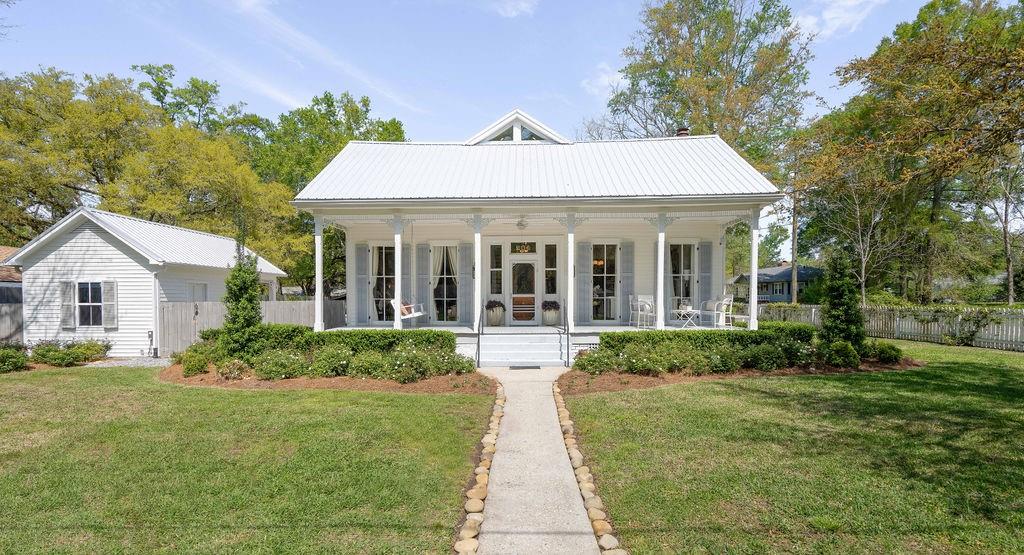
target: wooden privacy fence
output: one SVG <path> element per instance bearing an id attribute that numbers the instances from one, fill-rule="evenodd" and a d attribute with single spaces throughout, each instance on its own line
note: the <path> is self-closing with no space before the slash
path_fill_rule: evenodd
<path id="1" fill-rule="evenodd" d="M 21 342 L 23 337 L 23 305 L 20 303 L 4 303 L 0 305 L 0 341 L 10 341 Z"/>
<path id="2" fill-rule="evenodd" d="M 1024 351 L 1024 309 L 949 308 L 942 309 L 866 306 L 864 310 L 866 334 L 872 337 L 921 341 L 947 344 L 951 343 L 1014 351 Z M 793 321 L 821 325 L 821 307 L 817 305 L 775 305 L 768 304 L 757 307 L 760 320 Z"/>
<path id="3" fill-rule="evenodd" d="M 222 327 L 226 313 L 226 305 L 221 302 L 161 302 L 160 307 L 160 348 L 163 355 L 181 351 L 199 340 L 199 333 L 205 329 Z M 312 326 L 314 318 L 314 301 L 261 301 L 263 323 L 286 323 Z M 343 326 L 345 322 L 345 300 L 326 300 L 324 304 L 324 313 L 325 327 L 330 328 Z"/>

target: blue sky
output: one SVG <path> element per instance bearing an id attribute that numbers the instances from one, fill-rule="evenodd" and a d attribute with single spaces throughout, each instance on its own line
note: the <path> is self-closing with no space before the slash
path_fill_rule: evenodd
<path id="1" fill-rule="evenodd" d="M 10 27 L 6 41 L 0 43 L 0 70 L 9 75 L 51 65 L 71 72 L 129 74 L 132 63 L 173 63 L 180 79 L 191 75 L 220 82 L 223 102 L 245 101 L 251 111 L 270 117 L 306 102 L 327 89 L 370 96 L 377 116 L 401 118 L 412 140 L 463 140 L 514 107 L 522 108 L 564 135 L 573 137 L 585 118 L 600 114 L 621 62 L 620 52 L 636 32 L 642 0 L 587 1 L 559 0 L 384 0 L 373 2 L 340 2 L 285 0 L 163 0 L 68 2 L 21 0 L 10 9 L 0 9 Z M 817 32 L 809 88 L 832 104 L 841 103 L 851 92 L 835 89 L 834 68 L 853 57 L 868 54 L 898 22 L 912 19 L 924 0 L 787 0 L 802 26 Z"/>

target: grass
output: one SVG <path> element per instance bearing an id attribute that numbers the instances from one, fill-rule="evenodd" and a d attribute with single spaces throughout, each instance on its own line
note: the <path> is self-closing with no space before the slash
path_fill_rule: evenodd
<path id="1" fill-rule="evenodd" d="M 460 507 L 462 488 L 472 473 L 472 452 L 485 428 L 491 402 L 488 396 L 395 394 L 334 391 L 241 391 L 177 386 L 156 381 L 154 369 L 75 368 L 0 374 L 0 552 L 448 552 Z"/>
<path id="2" fill-rule="evenodd" d="M 1024 354 L 979 349 L 901 342 L 908 354 L 929 364 L 909 371 L 842 375 L 739 379 L 683 384 L 648 390 L 570 397 L 567 402 L 601 495 L 626 548 L 635 553 L 668 551 L 755 552 L 1024 552 Z"/>

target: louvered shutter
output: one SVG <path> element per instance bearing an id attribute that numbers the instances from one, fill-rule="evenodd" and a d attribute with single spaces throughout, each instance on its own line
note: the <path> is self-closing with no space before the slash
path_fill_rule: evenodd
<path id="1" fill-rule="evenodd" d="M 118 328 L 118 300 L 117 283 L 113 280 L 106 280 L 101 283 L 102 299 L 102 324 L 104 329 L 110 330 Z"/>
<path id="2" fill-rule="evenodd" d="M 633 241 L 623 241 L 620 245 L 619 267 L 620 281 L 619 289 L 620 301 L 619 320 L 625 322 L 629 321 L 630 313 L 630 309 L 629 305 L 630 297 L 634 295 L 634 271 L 635 247 Z"/>
<path id="3" fill-rule="evenodd" d="M 61 328 L 67 330 L 72 330 L 76 329 L 77 320 L 76 309 L 76 283 L 71 281 L 60 281 L 61 303 Z"/>
<path id="4" fill-rule="evenodd" d="M 587 324 L 592 322 L 593 306 L 593 287 L 592 266 L 593 248 L 590 242 L 577 242 L 575 280 L 577 309 L 576 310 L 576 324 Z"/>
<path id="5" fill-rule="evenodd" d="M 701 241 L 698 247 L 698 289 L 702 303 L 705 301 L 712 300 L 712 243 L 709 241 Z"/>
<path id="6" fill-rule="evenodd" d="M 425 243 L 416 245 L 416 302 L 424 304 L 425 314 L 416 320 L 421 323 L 428 323 L 429 315 L 433 314 L 433 309 L 432 297 L 430 289 L 430 278 L 429 274 L 431 266 L 430 253 L 430 245 Z"/>
<path id="7" fill-rule="evenodd" d="M 473 243 L 458 243 L 458 264 L 457 303 L 460 324 L 472 326 L 474 321 L 479 315 L 472 314 L 473 308 L 473 262 L 474 256 Z"/>
<path id="8" fill-rule="evenodd" d="M 369 247 L 367 243 L 360 243 L 355 246 L 355 269 L 356 275 L 354 295 L 349 298 L 355 309 L 355 321 L 358 323 L 367 323 L 368 319 L 369 289 Z"/>
<path id="9" fill-rule="evenodd" d="M 664 276 L 664 297 L 661 301 L 661 306 L 664 311 L 664 318 L 667 323 L 671 317 L 673 307 L 672 302 L 674 294 L 674 290 L 672 282 L 671 245 L 667 240 L 664 246 L 664 266 L 663 270 Z"/>
<path id="10" fill-rule="evenodd" d="M 401 267 L 402 283 L 401 300 L 408 303 L 412 301 L 413 294 L 412 271 L 412 262 L 414 257 L 411 244 L 403 243 L 402 246 Z"/>

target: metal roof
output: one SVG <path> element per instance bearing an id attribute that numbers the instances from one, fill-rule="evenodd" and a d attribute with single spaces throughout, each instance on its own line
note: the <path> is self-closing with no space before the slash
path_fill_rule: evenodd
<path id="1" fill-rule="evenodd" d="M 73 229 L 73 223 L 84 218 L 92 221 L 155 263 L 164 264 L 176 264 L 227 269 L 235 264 L 236 240 L 221 236 L 84 207 L 76 210 L 39 235 L 8 260 L 9 264 L 21 265 L 23 257 L 37 246 L 42 244 L 64 229 Z M 282 276 L 286 274 L 264 258 L 257 256 L 257 270 L 262 273 Z"/>
<path id="2" fill-rule="evenodd" d="M 628 140 L 584 142 L 562 144 L 523 142 L 488 142 L 470 145 L 461 143 L 399 143 L 352 141 L 296 196 L 296 201 L 337 201 L 475 199 L 667 198 L 686 197 L 779 195 L 779 190 L 717 135 Z"/>

